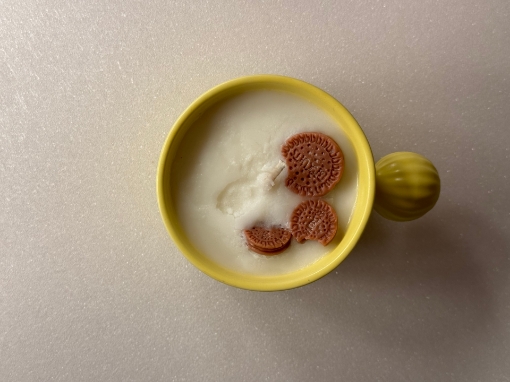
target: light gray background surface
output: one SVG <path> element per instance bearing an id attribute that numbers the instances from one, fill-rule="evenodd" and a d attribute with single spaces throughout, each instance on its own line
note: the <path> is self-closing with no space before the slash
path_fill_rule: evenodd
<path id="1" fill-rule="evenodd" d="M 0 381 L 510 381 L 510 4 L 507 0 L 407 1 L 108 1 L 1 1 L 0 7 Z M 215 282 L 188 264 L 172 244 L 159 216 L 155 188 L 156 165 L 163 142 L 177 116 L 200 94 L 216 84 L 239 76 L 262 73 L 286 74 L 313 83 L 335 96 L 354 114 L 367 135 L 376 159 L 395 150 L 415 150 L 434 161 L 442 178 L 442 195 L 435 209 L 424 218 L 407 224 L 388 222 L 374 213 L 358 246 L 333 273 L 311 285 L 287 292 L 261 293 L 239 290 Z"/>

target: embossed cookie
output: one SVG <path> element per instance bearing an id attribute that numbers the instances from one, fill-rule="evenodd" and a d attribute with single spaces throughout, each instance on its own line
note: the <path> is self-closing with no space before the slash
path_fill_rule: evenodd
<path id="1" fill-rule="evenodd" d="M 258 248 L 251 245 L 248 245 L 248 248 L 252 251 L 262 255 L 269 256 L 276 255 L 281 253 L 287 249 L 290 245 L 290 239 L 289 242 L 283 247 L 277 250 L 262 250 Z"/>
<path id="2" fill-rule="evenodd" d="M 290 245 L 291 237 L 292 237 L 291 233 L 288 229 L 280 227 L 273 227 L 269 228 L 261 227 L 255 227 L 243 231 L 246 238 L 249 249 L 263 255 L 274 255 L 282 252 Z"/>
<path id="3" fill-rule="evenodd" d="M 299 204 L 294 210 L 290 218 L 291 232 L 298 242 L 302 243 L 307 240 L 316 240 L 320 243 L 325 246 L 332 241 L 337 231 L 338 221 L 337 216 L 333 208 L 329 204 L 322 200 L 308 200 Z"/>
<path id="4" fill-rule="evenodd" d="M 287 139 L 281 150 L 283 157 L 285 158 L 288 169 L 288 174 L 285 184 L 292 191 L 302 196 L 307 196 L 311 197 L 322 196 L 329 192 L 339 181 L 343 173 L 344 165 L 344 157 L 342 151 L 336 142 L 328 136 L 321 133 L 313 132 L 307 132 L 294 135 Z"/>

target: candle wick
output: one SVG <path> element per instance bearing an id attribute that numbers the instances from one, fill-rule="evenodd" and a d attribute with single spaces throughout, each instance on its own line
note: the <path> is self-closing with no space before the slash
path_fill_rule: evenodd
<path id="1" fill-rule="evenodd" d="M 257 179 L 266 191 L 269 191 L 274 185 L 277 178 L 281 173 L 286 166 L 283 161 L 279 160 L 279 161 L 273 168 L 268 171 L 263 171 L 258 175 Z"/>
<path id="2" fill-rule="evenodd" d="M 279 161 L 276 166 L 275 166 L 271 172 L 272 176 L 272 181 L 274 182 L 286 166 L 284 162 L 280 160 Z"/>

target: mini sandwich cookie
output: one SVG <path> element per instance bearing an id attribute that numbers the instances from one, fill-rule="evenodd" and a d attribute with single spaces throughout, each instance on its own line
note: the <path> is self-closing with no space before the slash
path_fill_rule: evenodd
<path id="1" fill-rule="evenodd" d="M 287 139 L 281 150 L 283 157 L 285 158 L 288 169 L 288 174 L 285 184 L 293 192 L 302 196 L 315 197 L 322 196 L 332 190 L 334 186 L 338 183 L 343 173 L 344 165 L 344 157 L 342 151 L 336 142 L 328 136 L 317 132 L 307 132 L 294 135 Z"/>
<path id="2" fill-rule="evenodd" d="M 243 231 L 246 238 L 249 249 L 262 255 L 267 255 L 269 256 L 278 254 L 284 251 L 290 244 L 292 235 L 289 230 L 281 227 L 273 227 L 269 228 L 263 227 L 255 227 L 251 229 L 247 229 Z"/>
<path id="3" fill-rule="evenodd" d="M 329 204 L 322 200 L 308 200 L 299 204 L 294 210 L 291 216 L 290 222 L 292 234 L 300 244 L 307 240 L 315 240 L 325 246 L 331 242 L 336 235 L 338 223 L 338 219 L 334 210 Z"/>

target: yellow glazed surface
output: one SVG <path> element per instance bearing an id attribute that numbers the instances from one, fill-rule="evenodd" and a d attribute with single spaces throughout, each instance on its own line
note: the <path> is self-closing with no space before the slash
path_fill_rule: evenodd
<path id="1" fill-rule="evenodd" d="M 416 219 L 422 216 L 434 207 L 439 197 L 440 191 L 440 179 L 437 170 L 429 160 L 421 155 L 411 152 L 396 152 L 387 155 L 379 160 L 376 165 L 376 192 L 374 209 L 385 218 L 396 221 L 408 221 Z"/>
<path id="2" fill-rule="evenodd" d="M 372 207 L 375 189 L 374 164 L 372 153 L 366 138 L 358 124 L 348 111 L 336 100 L 328 94 L 312 85 L 292 78 L 272 75 L 260 75 L 239 78 L 222 84 L 206 92 L 188 107 L 175 123 L 166 140 L 159 161 L 157 176 L 157 191 L 159 208 L 167 230 L 177 246 L 192 264 L 211 277 L 226 284 L 250 290 L 271 291 L 295 288 L 312 282 L 327 274 L 342 262 L 350 252 L 359 239 L 368 220 Z M 348 228 L 339 244 L 330 252 L 314 263 L 295 272 L 276 276 L 259 276 L 240 273 L 225 269 L 212 261 L 195 248 L 184 232 L 177 218 L 175 203 L 170 185 L 172 181 L 172 162 L 182 137 L 204 111 L 221 100 L 252 90 L 273 90 L 284 91 L 302 97 L 327 112 L 342 128 L 354 147 L 358 164 L 358 193 L 353 213 Z"/>

